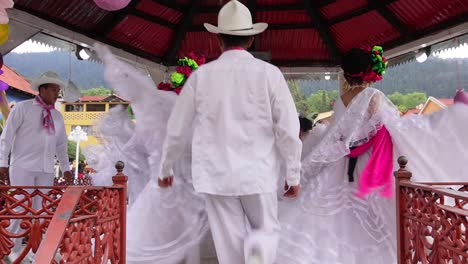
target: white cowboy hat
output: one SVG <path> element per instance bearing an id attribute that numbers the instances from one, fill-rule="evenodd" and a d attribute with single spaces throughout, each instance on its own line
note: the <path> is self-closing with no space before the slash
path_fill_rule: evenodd
<path id="1" fill-rule="evenodd" d="M 268 25 L 267 23 L 252 23 L 252 17 L 250 12 L 248 8 L 237 0 L 232 0 L 223 6 L 219 12 L 218 17 L 218 26 L 215 26 L 208 23 L 204 23 L 204 26 L 209 32 L 217 34 L 222 34 L 238 36 L 250 36 L 255 35 L 261 33 L 267 29 Z"/>
<path id="2" fill-rule="evenodd" d="M 31 83 L 31 89 L 35 91 L 38 91 L 40 85 L 46 84 L 50 83 L 59 85 L 60 87 L 60 89 L 64 89 L 67 85 L 64 81 L 62 81 L 56 73 L 51 71 L 48 71 L 44 73 L 37 79 L 35 80 Z"/>

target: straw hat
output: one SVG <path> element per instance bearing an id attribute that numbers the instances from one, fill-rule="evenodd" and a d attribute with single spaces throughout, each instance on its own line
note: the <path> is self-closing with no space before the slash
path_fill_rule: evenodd
<path id="1" fill-rule="evenodd" d="M 66 83 L 59 78 L 59 75 L 54 72 L 50 71 L 43 73 L 38 79 L 34 80 L 31 84 L 31 89 L 35 91 L 38 91 L 39 87 L 40 86 L 44 84 L 48 84 L 50 83 L 59 85 L 60 89 L 64 89 L 67 86 Z"/>

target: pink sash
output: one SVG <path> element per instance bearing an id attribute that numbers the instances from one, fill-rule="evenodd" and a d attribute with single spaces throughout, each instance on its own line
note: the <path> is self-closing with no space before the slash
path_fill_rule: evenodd
<path id="1" fill-rule="evenodd" d="M 387 198 L 391 198 L 393 193 L 392 177 L 393 165 L 393 145 L 390 134 L 384 126 L 367 142 L 351 150 L 349 157 L 357 157 L 369 150 L 372 146 L 372 153 L 365 167 L 361 173 L 358 186 L 359 189 L 357 195 L 362 198 L 366 197 L 373 189 L 381 187 L 380 195 Z"/>

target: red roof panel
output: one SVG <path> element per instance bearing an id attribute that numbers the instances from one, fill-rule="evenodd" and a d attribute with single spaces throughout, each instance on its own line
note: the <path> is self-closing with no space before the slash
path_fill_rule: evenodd
<path id="1" fill-rule="evenodd" d="M 216 25 L 217 25 L 217 13 L 199 13 L 195 15 L 194 16 L 192 23 L 195 26 L 199 26 L 204 24 L 202 23 L 210 23 Z"/>
<path id="2" fill-rule="evenodd" d="M 155 55 L 160 56 L 164 55 L 170 43 L 174 33 L 172 30 L 157 24 L 150 22 L 138 17 L 132 16 L 127 16 L 124 20 L 115 27 L 107 36 L 111 39 L 134 47 Z"/>
<path id="3" fill-rule="evenodd" d="M 309 14 L 304 10 L 292 10 L 290 11 L 267 11 L 269 12 L 264 11 L 256 13 L 256 22 L 265 22 L 271 24 L 303 24 L 312 23 Z"/>
<path id="4" fill-rule="evenodd" d="M 400 0 L 388 6 L 391 11 L 397 16 L 407 25 L 414 30 L 420 30 L 425 29 L 450 19 L 468 12 L 468 1 L 460 0 L 443 1 L 437 0 L 427 0 L 423 1 L 407 0 Z"/>
<path id="5" fill-rule="evenodd" d="M 263 22 L 268 23 L 272 25 L 285 24 L 306 24 L 311 23 L 310 16 L 303 10 L 290 10 L 286 11 L 258 11 L 254 20 L 254 22 Z M 216 25 L 217 23 L 217 13 L 197 13 L 194 17 L 192 22 L 193 26 L 200 26 L 204 23 L 210 23 Z"/>
<path id="6" fill-rule="evenodd" d="M 379 45 L 394 40 L 400 37 L 400 33 L 394 28 L 381 16 L 376 11 L 372 11 L 360 16 L 338 23 L 331 26 L 331 33 L 337 44 L 339 49 L 343 52 L 345 52 L 352 48 L 357 47 L 365 48 L 374 45 Z M 370 28 L 369 25 L 373 25 Z"/>
<path id="7" fill-rule="evenodd" d="M 91 0 L 69 0 L 65 1 L 43 0 L 39 1 L 23 0 L 15 0 L 15 6 L 27 6 L 27 8 L 46 15 L 52 18 L 60 20 L 84 30 L 94 30 L 102 22 L 106 23 L 113 19 L 113 14 L 100 8 Z"/>
<path id="8" fill-rule="evenodd" d="M 337 0 L 332 3 L 321 8 L 320 10 L 322 14 L 325 19 L 331 19 L 345 14 L 360 8 L 364 7 L 369 3 L 365 0 Z"/>
<path id="9" fill-rule="evenodd" d="M 279 5 L 294 4 L 303 3 L 303 1 L 301 0 L 257 0 L 257 5 Z"/>
<path id="10" fill-rule="evenodd" d="M 230 0 L 200 0 L 199 6 L 219 6 L 220 8 Z M 244 0 L 240 0 L 240 2 L 244 2 L 242 3 L 247 4 L 246 2 L 248 1 Z"/>
<path id="11" fill-rule="evenodd" d="M 310 59 L 322 61 L 328 59 L 328 53 L 325 46 L 318 33 L 315 29 L 298 29 L 294 30 L 269 30 L 258 36 L 258 40 L 257 45 L 258 51 L 270 51 L 272 60 L 282 61 L 285 60 L 310 60 Z"/>
<path id="12" fill-rule="evenodd" d="M 158 17 L 163 18 L 163 19 L 173 23 L 178 23 L 181 19 L 183 15 L 182 13 L 178 11 L 159 4 L 154 1 L 148 0 L 141 0 L 136 7 L 136 9 L 151 15 Z"/>
<path id="13" fill-rule="evenodd" d="M 400 30 L 421 33 L 402 37 L 397 29 L 392 26 L 367 0 L 307 0 L 321 6 L 320 11 L 333 41 L 329 47 L 325 47 L 322 36 L 317 33 L 317 25 L 311 26 L 316 22 L 311 20 L 303 0 L 256 0 L 255 21 L 268 22 L 272 26 L 256 40 L 256 51 L 270 51 L 274 63 L 285 61 L 289 65 L 293 65 L 295 61 L 306 60 L 295 65 L 336 65 L 339 58 L 329 58 L 328 49 L 335 45 L 343 52 L 352 47 L 363 47 L 381 43 L 386 48 L 398 44 L 403 44 L 426 35 L 434 33 L 438 30 L 448 30 L 455 25 L 468 22 L 468 0 L 378 0 L 407 27 Z M 205 53 L 208 58 L 216 58 L 219 54 L 218 44 L 215 36 L 203 31 L 201 25 L 205 22 L 217 24 L 217 10 L 229 0 L 200 0 L 188 33 L 181 32 L 186 38 L 180 43 L 175 43 L 174 31 L 186 27 L 180 27 L 182 20 L 190 9 L 191 0 L 133 0 L 127 8 L 113 12 L 103 10 L 96 6 L 93 0 L 15 0 L 15 8 L 29 13 L 56 24 L 145 58 L 159 62 L 163 57 L 165 63 L 172 63 L 172 54 L 168 54 L 168 47 L 181 46 L 180 55 L 193 50 Z M 249 7 L 251 0 L 241 0 Z"/>
<path id="14" fill-rule="evenodd" d="M 220 54 L 219 43 L 215 34 L 210 33 L 206 31 L 200 32 L 187 32 L 187 33 L 179 51 L 179 57 L 186 55 L 191 52 L 202 53 L 206 56 L 209 60 L 217 58 Z"/>

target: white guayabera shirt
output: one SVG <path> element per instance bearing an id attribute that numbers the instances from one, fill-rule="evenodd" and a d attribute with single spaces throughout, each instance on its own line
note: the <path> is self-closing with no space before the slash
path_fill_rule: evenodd
<path id="1" fill-rule="evenodd" d="M 55 135 L 49 135 L 42 125 L 43 115 L 43 110 L 39 104 L 33 99 L 17 103 L 8 118 L 6 125 L 0 138 L 0 167 L 8 167 L 8 157 L 11 151 L 11 166 L 18 166 L 27 171 L 38 172 L 54 173 L 55 156 L 57 156 L 62 171 L 69 171 L 69 166 L 67 148 L 67 138 L 62 115 L 55 109 L 51 110 L 52 117 L 55 128 Z"/>
<path id="2" fill-rule="evenodd" d="M 194 187 L 197 192 L 221 195 L 244 195 L 273 192 L 277 191 L 277 177 L 285 177 L 290 185 L 298 185 L 300 180 L 300 163 L 302 143 L 299 139 L 299 126 L 298 115 L 291 95 L 284 77 L 277 67 L 257 59 L 244 50 L 230 50 L 223 53 L 220 58 L 201 67 L 191 75 L 185 84 L 184 88 L 175 105 L 168 123 L 166 140 L 164 144 L 161 167 L 158 173 L 160 178 L 173 175 L 172 168 L 175 160 L 180 156 L 184 146 L 184 139 L 193 129 L 192 148 L 192 175 Z M 286 162 L 286 175 L 280 175 L 281 158 Z"/>

